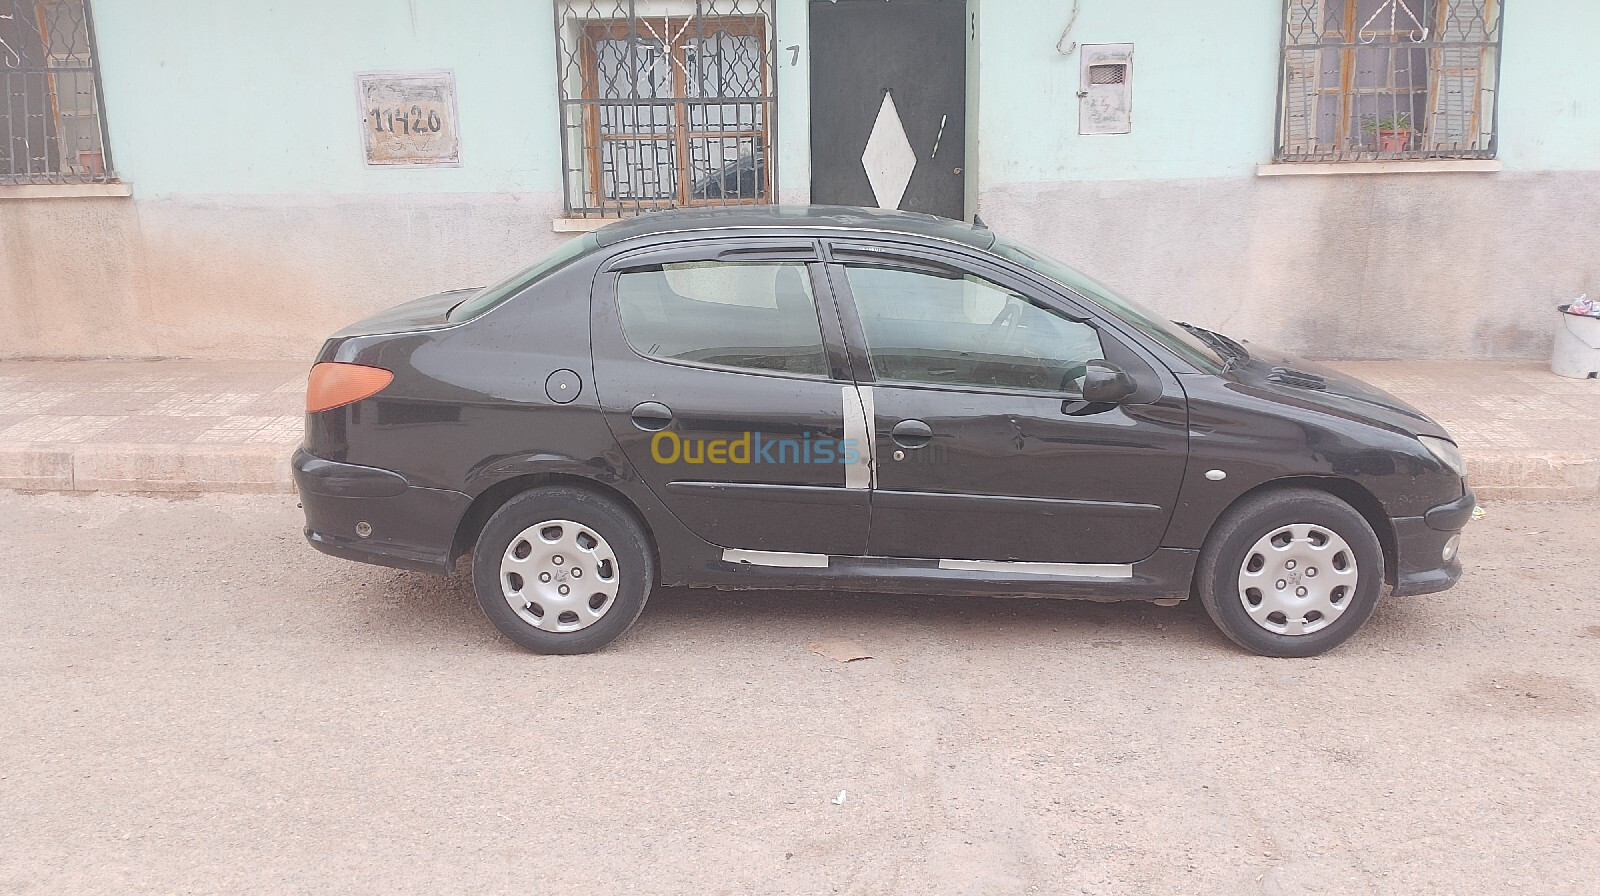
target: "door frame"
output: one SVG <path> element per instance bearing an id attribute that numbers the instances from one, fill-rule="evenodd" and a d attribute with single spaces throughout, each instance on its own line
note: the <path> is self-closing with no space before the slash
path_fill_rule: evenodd
<path id="1" fill-rule="evenodd" d="M 1048 503 L 1071 506 L 1136 509 L 1146 504 L 1075 498 L 1041 498 L 973 492 L 947 493 L 884 489 L 877 474 L 882 456 L 873 395 L 879 384 L 870 363 L 865 334 L 845 270 L 852 254 L 866 255 L 868 263 L 902 261 L 983 277 L 1061 315 L 1092 327 L 1100 334 L 1103 356 L 1134 374 L 1140 388 L 1119 406 L 1151 405 L 1167 400 L 1187 404 L 1186 394 L 1173 371 L 1128 331 L 1128 325 L 1062 285 L 994 254 L 953 243 L 903 242 L 886 233 L 827 237 L 822 242 L 831 298 L 843 325 L 847 348 L 867 411 L 871 453 L 873 501 L 878 502 L 880 493 L 897 495 L 904 500 L 935 502 L 943 506 L 1025 507 Z M 939 559 L 940 568 L 1120 579 L 1132 575 L 1132 563 L 1150 559 L 1145 557 L 1127 563 Z M 990 397 L 1012 396 L 1025 400 L 1049 400 L 1056 397 L 1052 392 L 910 382 L 881 383 L 881 388 L 943 394 L 966 394 Z M 1073 399 L 1069 393 L 1060 393 L 1063 421 L 1084 413 L 1101 413 L 1108 408 Z M 1163 533 L 1175 513 L 1179 492 L 1175 490 L 1164 504 L 1148 505 L 1164 510 Z M 869 530 L 869 551 L 878 551 Z M 1152 552 L 1161 550 L 1159 536 Z"/>
<path id="2" fill-rule="evenodd" d="M 979 0 L 963 0 L 964 72 L 962 106 L 965 125 L 963 156 L 962 221 L 971 221 L 978 212 L 980 167 L 978 149 L 979 93 L 978 64 Z M 807 114 L 805 148 L 808 176 L 806 187 L 808 198 L 813 197 L 816 171 L 811 147 L 817 121 L 825 112 L 817 108 L 812 100 L 811 83 L 816 77 L 814 52 L 817 45 L 811 14 L 812 0 L 806 0 L 806 30 L 807 82 L 805 92 Z"/>
<path id="3" fill-rule="evenodd" d="M 604 371 L 610 365 L 657 365 L 698 374 L 769 384 L 786 382 L 837 390 L 839 429 L 852 425 L 850 399 L 859 393 L 844 349 L 844 339 L 822 261 L 820 240 L 810 235 L 774 233 L 770 231 L 738 234 L 708 233 L 680 240 L 677 235 L 653 235 L 636 244 L 621 244 L 597 266 L 590 284 L 590 348 L 600 412 L 624 456 L 637 469 L 644 469 L 626 444 L 637 438 L 617 416 L 627 417 L 615 380 Z M 823 376 L 702 364 L 648 356 L 635 347 L 622 323 L 617 294 L 618 276 L 627 270 L 681 262 L 768 263 L 805 264 L 829 371 Z M 762 566 L 799 568 L 826 565 L 826 553 L 807 552 L 806 545 L 787 544 L 774 551 L 771 545 L 721 544 L 697 532 L 673 499 L 675 495 L 702 500 L 834 508 L 842 525 L 818 541 L 840 540 L 850 534 L 842 523 L 859 507 L 863 548 L 870 519 L 870 490 L 867 484 L 854 484 L 850 465 L 841 463 L 841 481 L 838 485 L 717 477 L 715 465 L 706 467 L 710 476 L 656 481 L 644 476 L 644 484 L 671 515 L 705 541 L 717 545 L 725 562 Z M 842 555 L 860 555 L 860 550 L 838 551 Z"/>

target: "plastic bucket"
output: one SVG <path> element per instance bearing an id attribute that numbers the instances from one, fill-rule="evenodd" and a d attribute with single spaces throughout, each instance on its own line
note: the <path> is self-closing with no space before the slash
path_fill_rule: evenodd
<path id="1" fill-rule="evenodd" d="M 1578 378 L 1600 378 L 1600 318 L 1565 313 L 1566 305 L 1559 305 L 1561 323 L 1555 338 L 1551 363 L 1551 372 L 1565 377 Z"/>

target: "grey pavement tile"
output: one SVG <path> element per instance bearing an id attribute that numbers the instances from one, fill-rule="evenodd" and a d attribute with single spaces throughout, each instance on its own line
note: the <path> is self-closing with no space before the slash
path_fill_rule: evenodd
<path id="1" fill-rule="evenodd" d="M 302 416 L 231 416 L 198 437 L 196 441 L 202 443 L 243 444 L 266 443 L 289 443 L 299 438 L 303 434 L 304 422 Z"/>
<path id="2" fill-rule="evenodd" d="M 54 415 L 134 415 L 147 413 L 155 402 L 149 394 L 130 391 L 86 391 L 75 393 L 44 410 L 43 413 Z"/>
<path id="3" fill-rule="evenodd" d="M 101 443 L 162 444 L 185 444 L 195 442 L 198 437 L 227 418 L 221 416 L 201 417 L 179 417 L 143 414 L 124 418 L 86 441 Z"/>
<path id="4" fill-rule="evenodd" d="M 238 413 L 240 408 L 257 397 L 255 393 L 195 391 L 184 391 L 174 393 L 162 399 L 151 408 L 150 413 L 177 416 L 230 416 Z"/>
<path id="5" fill-rule="evenodd" d="M 58 390 L 22 390 L 0 393 L 0 412 L 9 415 L 18 414 L 37 415 L 57 403 L 72 396 L 73 392 Z"/>
<path id="6" fill-rule="evenodd" d="M 0 442 L 85 442 L 124 418 L 113 416 L 57 416 L 42 415 L 31 417 L 0 431 Z"/>
<path id="7" fill-rule="evenodd" d="M 303 416 L 305 407 L 303 383 L 292 393 L 269 393 L 258 397 L 240 407 L 237 412 L 243 416 Z"/>

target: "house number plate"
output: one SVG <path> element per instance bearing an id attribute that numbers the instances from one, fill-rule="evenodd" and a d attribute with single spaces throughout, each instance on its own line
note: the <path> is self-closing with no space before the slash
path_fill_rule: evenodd
<path id="1" fill-rule="evenodd" d="M 367 166 L 453 167 L 461 165 L 454 77 L 451 71 L 416 71 L 412 72 L 366 72 L 357 76 Z"/>

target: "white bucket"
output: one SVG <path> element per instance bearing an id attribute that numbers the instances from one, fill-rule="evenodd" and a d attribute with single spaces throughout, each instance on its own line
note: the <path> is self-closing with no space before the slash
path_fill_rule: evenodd
<path id="1" fill-rule="evenodd" d="M 1551 362 L 1551 371 L 1558 375 L 1574 378 L 1600 378 L 1600 318 L 1568 314 L 1560 310 L 1561 325 L 1556 334 Z"/>

